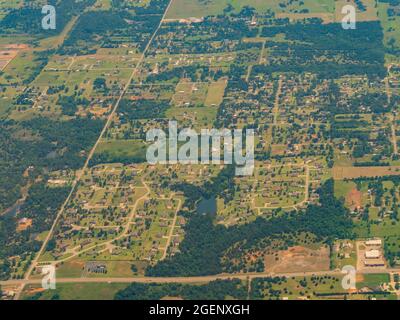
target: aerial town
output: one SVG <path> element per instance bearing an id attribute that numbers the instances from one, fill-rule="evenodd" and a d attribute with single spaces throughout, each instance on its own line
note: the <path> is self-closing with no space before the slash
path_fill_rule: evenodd
<path id="1" fill-rule="evenodd" d="M 0 300 L 199 300 L 400 300 L 400 72 L 400 0 L 52 0 L 47 19 L 42 10 L 48 1 L 7 0 L 0 3 Z M 171 123 L 177 123 L 180 147 L 185 144 L 184 131 L 206 132 L 254 132 L 254 163 L 251 174 L 239 175 L 234 164 L 222 159 L 232 141 L 223 136 L 204 151 L 195 143 L 196 159 L 209 150 L 215 161 L 176 161 L 153 163 L 149 162 L 150 132 L 165 132 L 168 142 L 162 146 L 172 160 Z M 356 28 L 344 28 L 342 8 L 355 7 Z M 43 288 L 42 276 L 53 267 L 57 288 Z M 354 286 L 343 286 L 344 271 L 354 269 Z M 56 26 L 52 27 L 53 7 Z"/>

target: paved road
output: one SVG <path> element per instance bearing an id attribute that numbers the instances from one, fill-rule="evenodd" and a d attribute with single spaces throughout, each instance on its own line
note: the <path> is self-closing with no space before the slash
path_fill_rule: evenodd
<path id="1" fill-rule="evenodd" d="M 182 203 L 181 199 L 177 199 L 178 201 L 177 209 L 176 209 L 173 220 L 168 236 L 166 245 L 162 256 L 161 260 L 163 260 L 166 258 L 168 249 L 171 243 L 173 235 L 174 235 L 174 230 L 176 225 L 178 214 L 179 210 L 180 211 Z"/>
<path id="2" fill-rule="evenodd" d="M 291 277 L 314 276 L 323 276 L 327 275 L 334 276 L 342 276 L 343 274 L 338 269 L 333 271 L 298 272 L 290 273 L 252 273 L 230 274 L 224 274 L 208 276 L 192 277 L 140 277 L 112 278 L 114 277 L 106 278 L 61 278 L 57 279 L 57 283 L 205 283 L 217 280 L 237 279 L 244 280 L 257 278 L 276 277 L 285 277 L 289 278 Z M 6 286 L 36 284 L 41 284 L 41 279 L 23 279 L 17 280 L 0 281 L 0 286 Z M 398 273 L 400 273 L 400 268 L 395 269 L 385 269 L 367 270 L 357 271 L 358 274 Z"/>

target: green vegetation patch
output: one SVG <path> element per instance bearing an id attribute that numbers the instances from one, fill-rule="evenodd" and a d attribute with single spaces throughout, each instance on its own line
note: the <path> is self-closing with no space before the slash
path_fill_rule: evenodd
<path id="1" fill-rule="evenodd" d="M 217 280 L 204 285 L 169 284 L 148 284 L 134 283 L 127 288 L 117 293 L 115 297 L 116 300 L 159 300 L 165 298 L 171 298 L 189 300 L 216 300 L 235 299 L 244 300 L 247 296 L 247 288 L 240 280 L 234 279 L 236 280 Z"/>
<path id="2" fill-rule="evenodd" d="M 121 163 L 125 164 L 146 162 L 146 144 L 141 140 L 108 140 L 100 143 L 97 148 L 93 158 L 91 161 L 91 165 L 94 165 L 102 163 Z"/>

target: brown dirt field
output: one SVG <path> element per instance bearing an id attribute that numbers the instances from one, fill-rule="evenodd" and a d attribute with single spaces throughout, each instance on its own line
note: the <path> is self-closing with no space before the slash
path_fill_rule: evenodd
<path id="1" fill-rule="evenodd" d="M 57 276 L 62 277 L 79 277 L 82 275 L 83 269 L 85 265 L 85 261 L 77 259 L 73 260 L 71 260 L 66 262 L 62 264 L 61 263 L 57 265 Z"/>
<path id="2" fill-rule="evenodd" d="M 208 91 L 206 99 L 204 103 L 207 106 L 218 106 L 223 102 L 224 92 L 225 94 L 225 89 L 227 85 L 227 80 L 225 79 L 219 80 L 221 81 L 211 83 L 208 89 Z"/>
<path id="3" fill-rule="evenodd" d="M 378 177 L 396 175 L 400 175 L 400 166 L 392 166 L 390 167 L 335 167 L 332 169 L 334 180 L 354 179 L 364 177 Z"/>
<path id="4" fill-rule="evenodd" d="M 22 221 L 18 222 L 18 225 L 16 231 L 17 229 L 17 232 L 25 231 L 27 229 L 32 226 L 32 219 L 26 219 L 26 221 Z"/>
<path id="5" fill-rule="evenodd" d="M 361 208 L 362 206 L 362 192 L 359 191 L 355 188 L 349 192 L 346 197 L 346 203 L 352 210 Z"/>
<path id="6" fill-rule="evenodd" d="M 173 95 L 172 100 L 174 103 L 178 105 L 189 102 L 191 101 L 191 97 L 193 92 L 194 84 L 189 81 L 189 79 L 182 79 L 177 85 L 175 90 L 175 94 Z"/>
<path id="7" fill-rule="evenodd" d="M 12 60 L 18 53 L 18 51 L 16 50 L 7 50 L 5 51 L 0 51 L 0 60 L 7 60 L 5 61 Z"/>
<path id="8" fill-rule="evenodd" d="M 98 107 L 94 107 L 90 109 L 90 113 L 91 113 L 96 116 L 99 117 L 103 116 L 105 114 L 111 109 L 108 108 Z"/>
<path id="9" fill-rule="evenodd" d="M 32 288 L 26 293 L 30 294 L 34 294 L 43 292 L 47 289 L 41 288 Z"/>
<path id="10" fill-rule="evenodd" d="M 69 266 L 67 267 L 74 268 L 83 269 L 85 266 L 85 261 L 79 260 L 70 260 L 72 261 L 68 261 L 68 263 L 65 263 Z"/>
<path id="11" fill-rule="evenodd" d="M 296 246 L 288 249 L 288 250 L 276 252 L 275 254 L 270 254 L 265 256 L 265 272 L 307 272 L 329 270 L 330 264 L 329 251 L 329 247 L 322 247 L 316 250 L 315 250 L 300 246 Z M 275 259 L 277 255 L 278 260 Z"/>
<path id="12" fill-rule="evenodd" d="M 284 155 L 287 148 L 287 146 L 285 145 L 281 145 L 273 144 L 271 147 L 271 151 L 272 155 Z"/>
<path id="13" fill-rule="evenodd" d="M 23 50 L 28 48 L 30 47 L 26 44 L 7 44 L 5 47 L 5 48 L 10 49 L 14 49 Z"/>

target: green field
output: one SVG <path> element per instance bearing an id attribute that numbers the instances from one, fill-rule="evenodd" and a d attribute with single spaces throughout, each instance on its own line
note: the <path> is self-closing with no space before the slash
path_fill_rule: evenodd
<path id="1" fill-rule="evenodd" d="M 145 157 L 146 149 L 146 145 L 142 141 L 138 140 L 110 140 L 106 141 L 102 141 L 98 146 L 96 150 L 96 154 L 106 154 L 110 159 L 119 158 L 130 158 Z"/>
<path id="2" fill-rule="evenodd" d="M 276 0 L 214 0 L 207 1 L 201 0 L 175 0 L 170 9 L 167 16 L 168 19 L 176 19 L 194 17 L 198 17 L 222 14 L 227 6 L 232 5 L 235 11 L 239 11 L 245 6 L 254 7 L 259 12 L 265 12 L 270 9 L 277 13 L 288 13 L 292 12 L 294 13 L 299 10 L 307 8 L 310 13 L 327 13 L 325 12 L 333 13 L 334 9 L 334 2 L 331 0 L 307 0 L 301 1 L 305 4 L 301 6 L 299 4 L 295 3 L 284 8 L 280 7 L 279 3 L 285 2 L 288 3 L 288 1 Z"/>
<path id="3" fill-rule="evenodd" d="M 36 298 L 43 300 L 53 299 L 68 300 L 113 300 L 114 296 L 117 292 L 126 288 L 129 284 L 105 283 L 98 283 L 76 284 L 67 283 L 63 284 L 57 284 L 57 290 L 48 290 L 42 293 L 36 294 Z M 29 288 L 25 292 L 23 296 L 24 299 L 34 298 L 35 294 L 29 294 Z"/>
<path id="4" fill-rule="evenodd" d="M 389 274 L 368 274 L 363 276 L 363 280 L 358 282 L 357 283 L 357 288 L 369 287 L 370 288 L 376 288 L 385 283 L 386 283 L 390 282 L 390 278 Z"/>
<path id="5" fill-rule="evenodd" d="M 383 27 L 384 31 L 384 35 L 385 45 L 390 48 L 394 47 L 399 49 L 400 45 L 400 15 L 390 17 L 388 14 L 388 9 L 390 8 L 389 4 L 383 3 L 378 3 L 378 7 L 379 17 Z"/>

